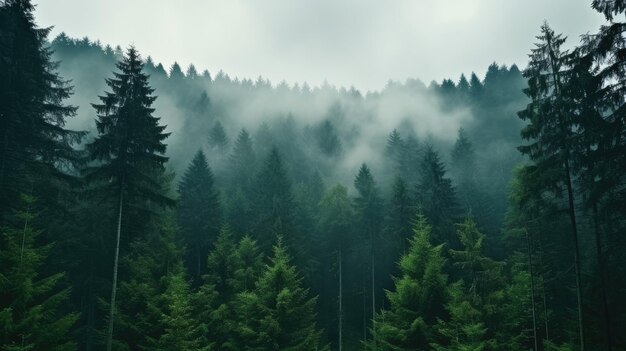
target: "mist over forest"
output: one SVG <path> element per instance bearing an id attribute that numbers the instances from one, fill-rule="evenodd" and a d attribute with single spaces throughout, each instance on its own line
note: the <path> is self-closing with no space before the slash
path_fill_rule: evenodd
<path id="1" fill-rule="evenodd" d="M 580 38 L 566 38 L 546 22 L 539 29 L 527 62 L 510 65 L 485 62 L 485 76 L 471 72 L 426 83 L 415 77 L 390 82 L 378 92 L 324 84 L 272 82 L 262 77 L 240 77 L 200 62 L 182 68 L 177 62 L 168 68 L 137 48 L 103 45 L 95 38 L 50 37 L 50 28 L 40 28 L 30 0 L 0 0 L 0 350 L 552 350 L 626 350 L 626 236 L 626 83 L 624 3 L 620 0 L 593 0 L 591 6 L 605 17 L 607 23 Z"/>

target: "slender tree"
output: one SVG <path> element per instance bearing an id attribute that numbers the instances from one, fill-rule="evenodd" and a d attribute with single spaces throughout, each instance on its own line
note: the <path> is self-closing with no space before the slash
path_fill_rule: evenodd
<path id="1" fill-rule="evenodd" d="M 98 115 L 96 123 L 98 135 L 87 147 L 91 160 L 95 162 L 85 169 L 85 178 L 93 184 L 92 188 L 108 198 L 116 198 L 118 204 L 116 241 L 113 268 L 112 288 L 107 336 L 107 351 L 111 351 L 118 275 L 119 253 L 124 209 L 126 205 L 138 208 L 145 208 L 151 204 L 171 205 L 172 201 L 164 195 L 159 178 L 163 172 L 167 157 L 163 156 L 167 146 L 162 142 L 170 135 L 164 132 L 165 126 L 159 125 L 159 118 L 153 116 L 154 109 L 151 107 L 156 97 L 152 96 L 153 90 L 148 83 L 148 76 L 142 72 L 143 64 L 136 49 L 131 46 L 117 66 L 119 72 L 114 73 L 114 77 L 106 80 L 111 91 L 100 97 L 101 103 L 93 105 Z"/>
<path id="2" fill-rule="evenodd" d="M 574 261 L 578 315 L 579 341 L 581 351 L 586 348 L 584 327 L 582 286 L 578 226 L 575 205 L 572 162 L 572 153 L 575 149 L 574 133 L 577 127 L 576 115 L 571 106 L 571 100 L 567 95 L 570 73 L 570 56 L 568 52 L 560 50 L 566 39 L 556 33 L 545 23 L 541 28 L 540 41 L 532 51 L 531 60 L 524 74 L 528 81 L 528 88 L 523 90 L 531 100 L 526 109 L 519 112 L 519 117 L 529 123 L 522 131 L 522 137 L 532 143 L 518 148 L 522 153 L 529 156 L 533 163 L 529 168 L 529 172 L 534 172 L 536 181 L 543 185 L 545 190 L 555 193 L 559 197 L 564 191 L 566 199 L 566 211 L 569 217 L 572 240 L 574 247 Z"/>

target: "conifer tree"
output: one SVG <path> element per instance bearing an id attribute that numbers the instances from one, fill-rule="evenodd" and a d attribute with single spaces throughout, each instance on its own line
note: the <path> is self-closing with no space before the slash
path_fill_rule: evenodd
<path id="1" fill-rule="evenodd" d="M 209 146 L 220 149 L 221 150 L 225 150 L 228 145 L 229 141 L 223 126 L 219 121 L 216 121 L 209 134 Z"/>
<path id="2" fill-rule="evenodd" d="M 199 149 L 183 176 L 178 187 L 180 195 L 178 212 L 180 228 L 186 247 L 185 263 L 187 270 L 197 282 L 204 273 L 206 258 L 211 244 L 215 239 L 219 230 L 221 219 L 221 212 L 218 194 L 214 187 L 214 181 L 213 174 L 207 162 L 203 152 Z"/>
<path id="3" fill-rule="evenodd" d="M 458 216 L 455 190 L 451 183 L 451 180 L 445 176 L 445 168 L 438 155 L 431 146 L 427 146 L 421 162 L 420 180 L 416 189 L 416 195 L 417 203 L 420 209 L 429 221 L 433 228 L 433 240 L 438 243 L 446 243 L 453 247 L 457 246 L 458 240 L 455 238 L 453 224 L 455 220 Z"/>
<path id="4" fill-rule="evenodd" d="M 67 119 L 75 115 L 76 108 L 63 103 L 70 96 L 72 89 L 56 72 L 57 65 L 51 58 L 52 52 L 47 47 L 46 38 L 51 28 L 38 28 L 35 23 L 33 14 L 34 8 L 30 0 L 5 0 L 0 2 L 0 60 L 2 69 L 0 69 L 0 200 L 0 221 L 10 213 L 10 205 L 18 202 L 20 193 L 24 191 L 27 181 L 31 190 L 34 179 L 38 179 L 46 183 L 38 193 L 42 197 L 52 184 L 52 180 L 66 179 L 68 176 L 59 169 L 58 164 L 78 161 L 79 153 L 71 146 L 80 140 L 84 133 L 69 130 L 64 127 Z"/>
<path id="5" fill-rule="evenodd" d="M 341 153 L 342 149 L 341 142 L 333 124 L 332 124 L 330 120 L 325 120 L 322 124 L 318 126 L 316 131 L 317 135 L 317 139 L 318 145 L 323 153 L 327 156 L 335 156 Z"/>
<path id="6" fill-rule="evenodd" d="M 438 318 L 444 318 L 444 304 L 446 300 L 446 292 L 447 276 L 444 271 L 443 245 L 435 246 L 431 243 L 431 228 L 424 216 L 420 214 L 412 229 L 413 233 L 409 241 L 409 248 L 399 261 L 400 276 L 394 279 L 395 290 L 386 292 L 389 303 L 388 309 L 382 311 L 376 316 L 372 332 L 375 337 L 376 342 L 369 345 L 369 349 L 386 350 L 405 350 L 428 349 L 429 343 L 433 341 L 434 326 Z"/>
<path id="7" fill-rule="evenodd" d="M 171 205 L 173 201 L 163 195 L 162 185 L 159 179 L 164 171 L 166 145 L 162 142 L 170 135 L 164 132 L 165 126 L 159 125 L 159 118 L 153 116 L 154 109 L 151 107 L 156 97 L 152 96 L 153 90 L 148 83 L 148 77 L 142 72 L 143 64 L 136 49 L 131 46 L 123 58 L 117 65 L 119 72 L 115 72 L 114 77 L 106 80 L 111 91 L 100 97 L 101 103 L 93 105 L 99 115 L 96 124 L 98 135 L 94 141 L 87 145 L 90 159 L 96 162 L 85 169 L 85 177 L 92 185 L 92 189 L 98 192 L 107 199 L 115 199 L 118 204 L 118 222 L 113 267 L 113 278 L 107 339 L 107 351 L 111 351 L 113 335 L 113 326 L 118 275 L 119 252 L 125 205 L 135 209 L 144 209 L 154 203 L 162 205 Z M 137 224 L 136 219 L 123 227 Z"/>
<path id="8" fill-rule="evenodd" d="M 406 183 L 401 177 L 396 177 L 392 190 L 392 196 L 388 211 L 385 230 L 389 239 L 392 238 L 397 245 L 393 246 L 396 250 L 400 250 L 400 254 L 406 253 L 407 243 L 412 236 L 413 228 L 412 220 L 415 216 L 415 209 Z"/>
<path id="9" fill-rule="evenodd" d="M 240 324 L 238 328 L 240 335 L 239 340 L 241 344 L 239 349 L 254 350 L 287 350 L 291 351 L 304 350 L 325 350 L 329 348 L 321 344 L 321 331 L 317 328 L 315 310 L 316 298 L 311 298 L 307 289 L 302 287 L 302 279 L 298 274 L 295 267 L 290 263 L 290 259 L 280 239 L 274 249 L 274 253 L 258 281 L 255 289 L 251 292 L 239 294 L 237 301 Z"/>
<path id="10" fill-rule="evenodd" d="M 40 277 L 51 245 L 41 246 L 36 245 L 41 231 L 34 228 L 32 223 L 36 221 L 34 198 L 22 194 L 20 209 L 15 212 L 11 219 L 15 226 L 1 228 L 0 246 L 4 248 L 0 251 L 0 343 L 2 350 L 50 350 L 67 351 L 76 349 L 75 342 L 71 341 L 69 334 L 78 318 L 77 314 L 71 313 L 63 314 L 70 292 L 70 288 L 60 289 L 60 283 L 64 277 L 64 272 L 45 277 Z"/>
<path id="11" fill-rule="evenodd" d="M 212 350 L 211 345 L 203 336 L 206 328 L 205 324 L 194 318 L 191 304 L 192 298 L 189 285 L 185 278 L 184 272 L 179 267 L 179 272 L 170 274 L 166 279 L 166 283 L 167 287 L 164 293 L 160 296 L 158 306 L 148 306 L 160 312 L 159 326 L 162 330 L 158 337 L 148 339 L 147 346 L 141 349 L 153 351 L 167 351 L 174 350 L 203 351 Z"/>
<path id="12" fill-rule="evenodd" d="M 571 98 L 567 92 L 570 81 L 571 55 L 566 51 L 560 50 L 566 39 L 556 33 L 545 23 L 541 28 L 541 35 L 537 37 L 540 41 L 532 51 L 531 60 L 523 75 L 528 79 L 528 87 L 524 91 L 531 101 L 526 108 L 517 114 L 523 120 L 528 121 L 528 125 L 522 130 L 522 137 L 531 143 L 519 147 L 520 152 L 528 156 L 534 162 L 527 168 L 536 183 L 545 191 L 566 199 L 565 211 L 568 215 L 571 229 L 571 240 L 573 244 L 578 315 L 579 343 L 582 351 L 586 348 L 584 327 L 582 286 L 579 241 L 579 231 L 575 207 L 575 191 L 572 178 L 574 174 L 572 154 L 576 148 L 577 115 L 572 107 Z"/>
<path id="13" fill-rule="evenodd" d="M 253 233 L 263 252 L 271 252 L 271 243 L 275 242 L 277 233 L 285 235 L 286 245 L 299 254 L 297 259 L 303 259 L 302 242 L 296 237 L 295 223 L 294 200 L 291 191 L 291 183 L 285 170 L 281 156 L 276 148 L 273 148 L 267 158 L 260 172 L 257 177 L 254 189 L 254 196 L 253 207 L 256 217 Z"/>
<path id="14" fill-rule="evenodd" d="M 487 340 L 485 336 L 487 329 L 482 321 L 482 312 L 473 304 L 474 294 L 471 290 L 468 292 L 466 287 L 462 280 L 450 286 L 447 293 L 450 297 L 450 302 L 445 306 L 450 316 L 448 321 L 440 320 L 436 328 L 438 332 L 445 341 L 441 343 L 431 343 L 432 348 L 437 351 L 478 351 L 487 350 L 491 348 L 490 340 Z"/>

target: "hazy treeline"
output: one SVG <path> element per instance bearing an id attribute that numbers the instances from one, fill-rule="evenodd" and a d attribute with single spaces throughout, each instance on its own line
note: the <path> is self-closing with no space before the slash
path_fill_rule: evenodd
<path id="1" fill-rule="evenodd" d="M 617 2 L 593 2 L 610 22 L 571 53 L 559 51 L 563 40 L 545 24 L 526 70 L 490 64 L 484 78 L 471 74 L 426 85 L 420 81 L 390 82 L 382 91 L 366 93 L 325 84 L 319 87 L 236 78 L 175 64 L 167 69 L 131 49 L 104 47 L 87 39 L 72 39 L 63 34 L 47 43 L 48 30 L 36 27 L 28 0 L 0 1 L 1 120 L 0 171 L 1 276 L 0 293 L 0 343 L 9 349 L 222 350 L 422 350 L 623 349 L 626 312 L 623 250 L 624 192 L 622 61 L 623 36 L 612 17 L 625 11 Z"/>

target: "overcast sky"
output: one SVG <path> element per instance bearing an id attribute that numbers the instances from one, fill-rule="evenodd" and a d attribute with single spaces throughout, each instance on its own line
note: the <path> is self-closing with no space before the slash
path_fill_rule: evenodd
<path id="1" fill-rule="evenodd" d="M 516 62 L 522 69 L 542 22 L 547 19 L 555 30 L 569 36 L 571 45 L 577 42 L 579 35 L 596 30 L 604 18 L 590 8 L 591 0 L 181 0 L 35 0 L 37 23 L 41 26 L 54 26 L 52 37 L 62 31 L 73 37 L 88 37 L 106 44 L 126 46 L 134 44 L 144 56 L 149 55 L 168 67 L 176 60 L 184 67 L 193 62 L 199 70 L 207 69 L 213 74 L 222 69 L 231 76 L 257 78 L 260 74 L 275 83 L 285 80 L 289 83 L 308 81 L 310 85 L 318 85 L 325 80 L 337 86 L 354 86 L 364 91 L 381 89 L 389 79 L 403 81 L 407 78 L 420 78 L 426 83 L 448 77 L 457 78 L 460 74 L 474 71 L 481 76 L 492 61 L 509 65 Z"/>

